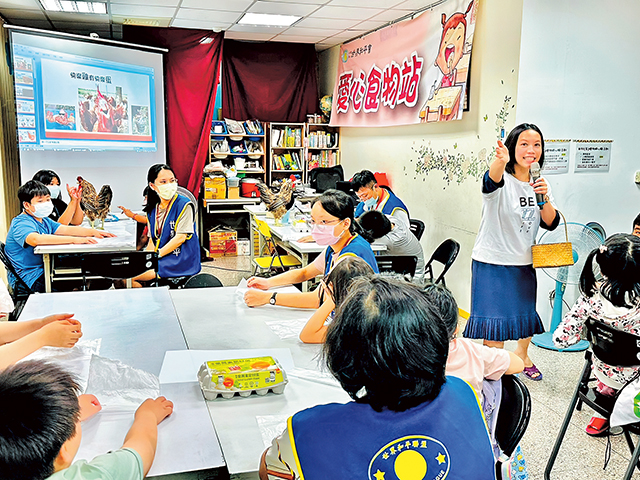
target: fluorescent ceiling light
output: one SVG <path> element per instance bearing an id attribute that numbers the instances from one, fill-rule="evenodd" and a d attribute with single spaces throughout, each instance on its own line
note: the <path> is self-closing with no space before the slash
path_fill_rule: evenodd
<path id="1" fill-rule="evenodd" d="M 263 14 L 251 13 L 245 13 L 244 15 L 237 23 L 241 25 L 275 26 L 282 27 L 286 27 L 291 25 L 303 17 L 298 16 L 288 15 Z"/>
<path id="2" fill-rule="evenodd" d="M 48 11 L 71 13 L 107 14 L 107 10 L 106 3 L 94 1 L 68 0 L 40 0 L 41 3 L 44 9 Z"/>

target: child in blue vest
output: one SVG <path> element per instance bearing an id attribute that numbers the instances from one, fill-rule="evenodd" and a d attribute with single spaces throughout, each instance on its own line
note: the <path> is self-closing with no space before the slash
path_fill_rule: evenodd
<path id="1" fill-rule="evenodd" d="M 167 285 L 171 288 L 181 286 L 192 276 L 200 272 L 201 268 L 199 242 L 195 228 L 194 208 L 189 199 L 177 192 L 178 184 L 174 173 L 166 164 L 157 164 L 150 167 L 147 178 L 149 189 L 147 193 L 147 203 L 144 210 L 147 214 L 147 220 L 149 231 L 149 242 L 146 249 L 158 252 L 158 285 Z M 137 287 L 142 286 L 141 281 L 153 281 L 156 273 L 151 270 L 133 279 L 133 285 Z"/>
<path id="2" fill-rule="evenodd" d="M 446 327 L 437 310 L 416 285 L 386 277 L 359 277 L 351 284 L 349 296 L 338 309 L 335 320 L 329 327 L 324 346 L 324 357 L 329 369 L 354 401 L 349 403 L 321 405 L 301 411 L 289 418 L 286 431 L 276 439 L 262 457 L 259 473 L 262 479 L 304 478 L 308 480 L 342 478 L 360 478 L 392 480 L 406 478 L 437 478 L 495 480 L 494 458 L 488 434 L 475 393 L 467 383 L 454 377 L 445 378 L 445 367 L 449 345 Z"/>

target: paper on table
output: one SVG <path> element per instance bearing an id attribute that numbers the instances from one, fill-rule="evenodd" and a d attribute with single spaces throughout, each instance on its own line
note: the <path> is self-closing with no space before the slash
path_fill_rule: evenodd
<path id="1" fill-rule="evenodd" d="M 257 349 L 217 350 L 188 350 L 166 351 L 159 378 L 161 384 L 193 382 L 197 380 L 197 373 L 200 366 L 207 361 L 271 356 L 278 360 L 283 369 L 287 372 L 294 369 L 294 363 L 289 348 L 263 348 Z"/>
<path id="2" fill-rule="evenodd" d="M 308 321 L 308 317 L 290 320 L 273 320 L 265 321 L 266 325 L 277 335 L 282 339 L 297 338 L 299 337 L 301 331 Z"/>
<path id="3" fill-rule="evenodd" d="M 74 376 L 80 387 L 81 394 L 85 392 L 90 374 L 90 363 L 92 355 L 99 354 L 102 339 L 98 338 L 93 340 L 80 340 L 73 348 L 43 347 L 23 359 L 22 361 L 33 360 L 42 360 L 56 364 Z"/>

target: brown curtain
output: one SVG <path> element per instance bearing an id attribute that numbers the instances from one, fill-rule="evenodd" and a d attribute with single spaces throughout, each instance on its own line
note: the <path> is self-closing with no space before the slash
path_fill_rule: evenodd
<path id="1" fill-rule="evenodd" d="M 316 113 L 318 109 L 317 74 L 317 57 L 314 45 L 272 42 L 264 43 L 252 43 L 225 39 L 223 57 L 222 82 L 222 109 L 224 117 L 239 120 L 254 118 L 264 121 L 283 122 L 305 122 L 307 114 Z"/>

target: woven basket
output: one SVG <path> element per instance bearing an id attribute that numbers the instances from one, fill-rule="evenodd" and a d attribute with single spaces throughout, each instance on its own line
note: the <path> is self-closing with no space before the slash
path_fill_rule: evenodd
<path id="1" fill-rule="evenodd" d="M 537 244 L 532 246 L 533 268 L 549 268 L 565 266 L 569 266 L 574 264 L 572 245 L 568 240 L 568 232 L 566 220 L 563 214 L 558 211 L 562 217 L 564 222 L 566 242 L 546 244 Z"/>

